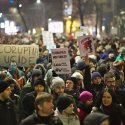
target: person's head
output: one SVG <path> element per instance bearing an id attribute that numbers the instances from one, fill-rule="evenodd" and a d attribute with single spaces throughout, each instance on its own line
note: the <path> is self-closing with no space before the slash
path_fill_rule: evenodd
<path id="1" fill-rule="evenodd" d="M 91 76 L 92 83 L 95 84 L 100 84 L 101 82 L 101 74 L 98 72 L 93 72 Z"/>
<path id="2" fill-rule="evenodd" d="M 51 89 L 53 93 L 57 94 L 58 95 L 62 94 L 63 92 L 64 94 L 65 83 L 63 79 L 59 77 L 55 77 L 52 81 Z"/>
<path id="3" fill-rule="evenodd" d="M 109 118 L 109 116 L 104 114 L 98 113 L 92 113 L 87 116 L 86 117 L 84 121 L 84 124 L 87 125 L 110 125 Z"/>
<path id="4" fill-rule="evenodd" d="M 1 80 L 0 83 L 0 100 L 4 101 L 5 100 L 9 98 L 11 94 L 12 90 L 11 92 L 10 83 L 9 82 Z"/>
<path id="5" fill-rule="evenodd" d="M 109 106 L 113 104 L 114 103 L 120 104 L 118 99 L 117 98 L 115 93 L 112 89 L 108 88 L 106 88 L 100 92 L 98 98 L 97 99 L 96 106 L 99 107 L 101 106 L 99 105 Z"/>
<path id="6" fill-rule="evenodd" d="M 45 92 L 41 92 L 40 94 L 39 92 L 35 100 L 35 104 L 34 102 L 36 111 L 40 116 L 47 116 L 51 115 L 54 111 L 53 109 L 54 107 L 53 102 L 53 98 L 51 94 Z"/>
<path id="7" fill-rule="evenodd" d="M 73 78 L 74 76 L 77 80 L 79 85 L 82 85 L 83 83 L 83 75 L 82 75 L 78 72 L 74 72 L 72 75 Z"/>
<path id="8" fill-rule="evenodd" d="M 106 87 L 114 89 L 116 86 L 116 82 L 115 84 L 116 80 L 114 73 L 110 72 L 109 72 L 105 74 L 104 77 L 104 83 L 106 86 Z"/>
<path id="9" fill-rule="evenodd" d="M 73 100 L 72 101 L 71 97 L 61 95 L 58 99 L 57 102 L 57 108 L 61 114 L 66 115 L 66 116 L 72 114 L 74 109 Z"/>
<path id="10" fill-rule="evenodd" d="M 34 81 L 34 89 L 37 93 L 45 91 L 45 82 L 43 78 L 40 78 Z"/>
<path id="11" fill-rule="evenodd" d="M 33 69 L 31 73 L 31 77 L 32 81 L 33 82 L 39 78 L 41 75 L 42 77 L 42 71 L 39 69 Z"/>
<path id="12" fill-rule="evenodd" d="M 70 90 L 74 90 L 77 89 L 77 84 L 78 86 L 77 79 L 74 77 L 69 77 L 68 79 L 67 77 L 66 84 L 66 89 L 70 91 Z"/>
<path id="13" fill-rule="evenodd" d="M 93 97 L 92 93 L 91 93 L 88 91 L 83 91 L 82 93 L 81 91 L 79 98 L 80 102 L 81 102 L 88 105 L 92 105 L 93 101 Z"/>
<path id="14" fill-rule="evenodd" d="M 76 67 L 77 69 L 83 71 L 85 68 L 85 64 L 83 60 L 84 59 L 79 59 L 77 62 Z"/>
<path id="15" fill-rule="evenodd" d="M 17 63 L 15 61 L 11 61 L 10 66 L 10 70 L 13 71 L 17 69 Z"/>
<path id="16" fill-rule="evenodd" d="M 119 50 L 119 54 L 124 57 L 125 55 L 125 47 L 121 47 Z"/>

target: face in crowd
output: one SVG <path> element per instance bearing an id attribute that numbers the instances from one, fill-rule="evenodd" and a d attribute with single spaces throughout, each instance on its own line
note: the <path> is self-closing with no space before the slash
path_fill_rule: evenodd
<path id="1" fill-rule="evenodd" d="M 101 82 L 101 77 L 95 77 L 93 80 L 93 84 L 100 84 Z"/>
<path id="2" fill-rule="evenodd" d="M 48 116 L 52 114 L 53 114 L 54 111 L 53 98 L 51 95 L 45 92 L 42 92 L 38 94 L 35 100 L 35 105 L 37 113 L 41 116 Z"/>
<path id="3" fill-rule="evenodd" d="M 102 98 L 102 104 L 105 106 L 110 106 L 112 103 L 112 97 L 110 93 L 108 92 L 104 92 Z"/>
<path id="4" fill-rule="evenodd" d="M 10 96 L 12 92 L 10 85 L 9 87 L 7 87 L 1 94 L 0 92 L 0 96 L 3 101 L 9 98 L 10 98 Z"/>
<path id="5" fill-rule="evenodd" d="M 74 105 L 72 104 L 70 104 L 67 108 L 63 110 L 63 113 L 68 116 L 68 115 L 72 114 L 74 109 Z"/>
<path id="6" fill-rule="evenodd" d="M 115 77 L 109 77 L 111 78 L 106 78 L 105 83 L 108 88 L 110 88 L 115 89 L 116 85 L 116 82 Z"/>
<path id="7" fill-rule="evenodd" d="M 70 90 L 68 91 L 73 90 L 74 85 L 73 81 L 69 80 L 67 80 L 66 83 L 66 89 Z"/>
<path id="8" fill-rule="evenodd" d="M 64 93 L 64 91 L 65 87 L 63 86 L 56 86 L 54 90 L 55 93 L 59 95 Z"/>

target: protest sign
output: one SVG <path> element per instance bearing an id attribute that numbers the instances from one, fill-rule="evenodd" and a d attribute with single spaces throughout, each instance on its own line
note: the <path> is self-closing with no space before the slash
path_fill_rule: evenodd
<path id="1" fill-rule="evenodd" d="M 80 26 L 80 30 L 75 32 L 75 39 L 76 39 L 80 36 L 84 36 L 89 34 L 88 28 L 84 26 Z"/>
<path id="2" fill-rule="evenodd" d="M 81 57 L 87 55 L 85 54 L 90 55 L 96 54 L 95 53 L 95 51 L 93 39 L 91 35 L 86 35 L 88 36 L 82 36 L 78 37 L 77 41 L 78 39 L 78 43 L 80 54 Z"/>
<path id="3" fill-rule="evenodd" d="M 53 68 L 57 74 L 67 74 L 71 73 L 70 61 L 68 52 L 68 48 L 60 48 L 56 49 L 52 49 L 51 52 L 52 60 L 52 64 Z"/>
<path id="4" fill-rule="evenodd" d="M 51 49 L 57 48 L 56 47 L 55 43 L 54 45 L 53 34 L 47 31 L 42 31 L 43 40 L 43 44 L 46 46 L 49 51 L 50 54 Z"/>
<path id="5" fill-rule="evenodd" d="M 0 65 L 5 66 L 9 66 L 11 61 L 16 61 L 17 65 L 20 66 L 29 66 L 31 64 L 35 64 L 36 62 L 36 60 L 39 56 L 39 47 L 36 45 L 6 45 L 2 44 L 1 46 L 0 44 Z"/>

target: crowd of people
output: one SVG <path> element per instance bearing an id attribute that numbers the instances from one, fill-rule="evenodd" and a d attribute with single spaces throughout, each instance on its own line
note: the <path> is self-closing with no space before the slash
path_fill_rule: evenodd
<path id="1" fill-rule="evenodd" d="M 36 61 L 36 64 L 29 65 L 28 67 L 19 67 L 15 60 L 11 60 L 10 66 L 2 66 L 1 64 L 0 71 L 0 125 L 63 125 L 125 125 L 125 39 L 121 40 L 117 37 L 111 38 L 100 39 L 92 38 L 95 46 L 95 55 L 87 55 L 83 57 L 80 57 L 79 49 L 77 44 L 77 40 L 72 37 L 54 37 L 54 41 L 57 48 L 67 47 L 69 51 L 70 60 L 71 68 L 71 74 L 63 74 L 59 75 L 53 70 L 52 63 L 51 55 L 44 45 L 41 36 L 36 37 L 23 34 L 21 35 L 19 34 L 14 36 L 10 36 L 0 35 L 0 43 L 3 44 L 29 45 L 33 44 L 39 45 L 39 57 Z"/>

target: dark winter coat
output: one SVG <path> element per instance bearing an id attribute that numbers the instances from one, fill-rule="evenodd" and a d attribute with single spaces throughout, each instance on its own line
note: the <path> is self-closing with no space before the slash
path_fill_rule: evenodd
<path id="1" fill-rule="evenodd" d="M 94 112 L 101 112 L 109 116 L 110 124 L 111 125 L 121 125 L 122 120 L 124 124 L 125 122 L 125 112 L 123 108 L 118 104 L 113 103 L 112 105 L 108 106 L 101 105 L 99 109 L 98 107 L 96 110 L 94 108 Z"/>
<path id="2" fill-rule="evenodd" d="M 87 106 L 87 105 L 80 102 L 78 105 L 78 106 L 77 110 L 80 121 L 80 124 L 83 125 L 83 122 L 86 116 L 91 112 L 92 108 L 92 106 Z"/>
<path id="3" fill-rule="evenodd" d="M 52 121 L 51 120 L 54 116 L 53 115 L 47 116 L 40 116 L 34 113 L 35 114 L 33 114 L 29 116 L 23 120 L 22 121 L 20 125 L 50 125 L 48 124 Z"/>
<path id="4" fill-rule="evenodd" d="M 37 93 L 34 91 L 33 92 L 27 93 L 24 97 L 22 101 L 22 103 L 23 109 L 25 113 L 24 114 L 24 118 L 25 118 L 30 115 L 34 112 L 35 108 L 34 104 Z"/>
<path id="5" fill-rule="evenodd" d="M 12 101 L 8 99 L 9 100 L 3 101 L 0 100 L 0 125 L 17 125 L 16 116 L 14 110 L 13 102 Z"/>

